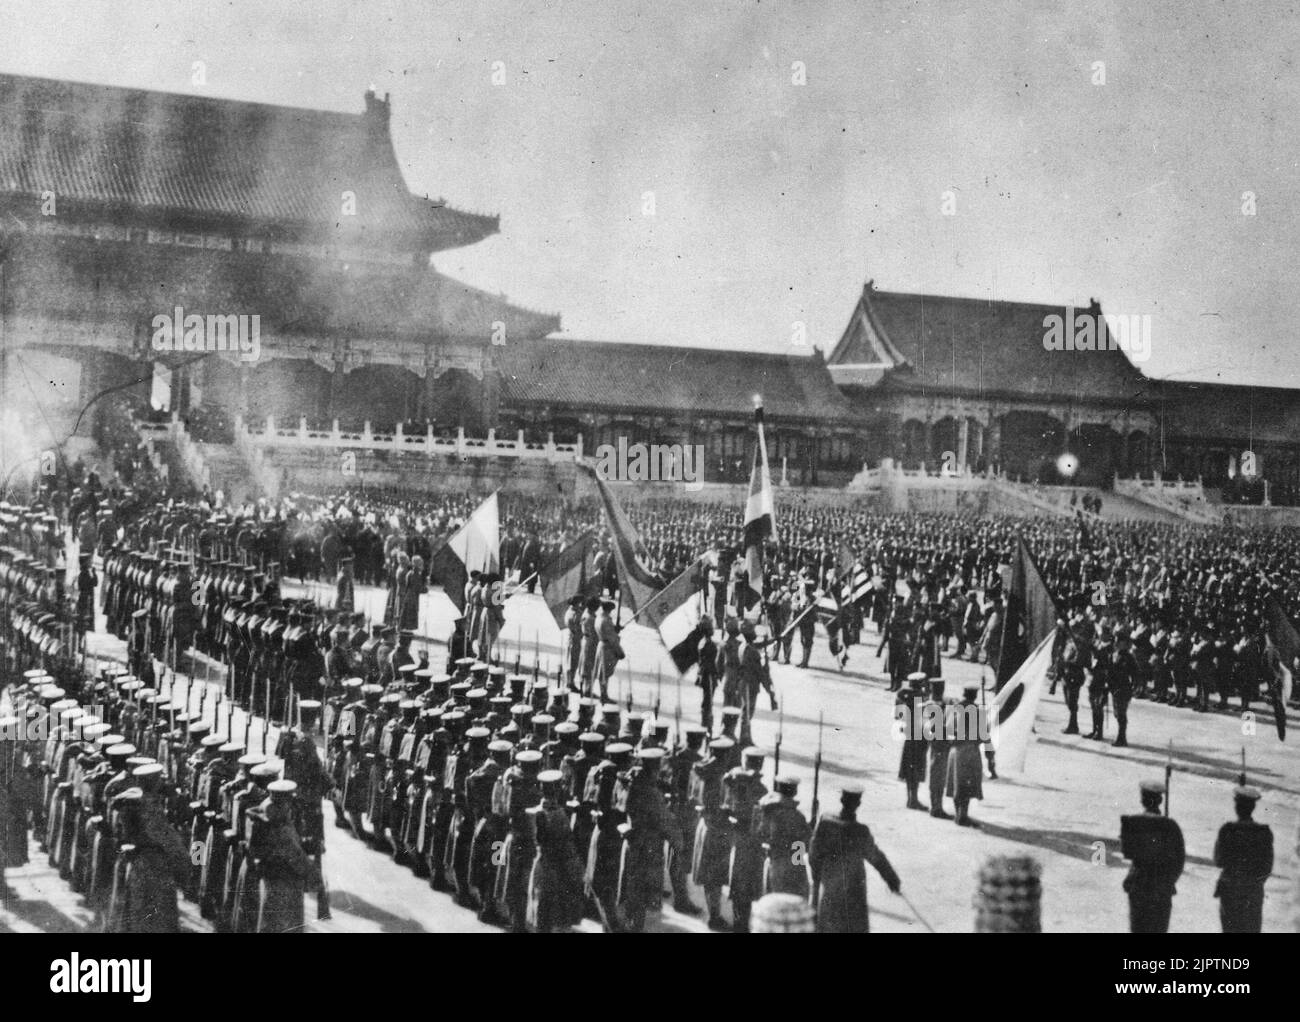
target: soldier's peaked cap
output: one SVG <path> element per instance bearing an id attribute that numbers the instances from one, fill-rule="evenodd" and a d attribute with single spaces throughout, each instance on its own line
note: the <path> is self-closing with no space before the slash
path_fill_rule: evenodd
<path id="1" fill-rule="evenodd" d="M 225 744 L 226 740 L 225 736 L 213 734 L 206 734 L 202 739 L 200 743 L 203 748 L 208 749 L 213 749 Z"/>
<path id="2" fill-rule="evenodd" d="M 273 798 L 286 798 L 290 797 L 296 793 L 298 787 L 297 783 L 291 780 L 285 780 L 281 779 L 273 781 L 267 786 L 267 790 Z"/>
<path id="3" fill-rule="evenodd" d="M 742 713 L 742 708 L 731 706 L 724 706 L 721 711 L 722 716 L 725 718 L 733 718 L 738 719 Z"/>
<path id="4" fill-rule="evenodd" d="M 1241 785 L 1234 788 L 1234 797 L 1238 800 L 1254 802 L 1259 800 L 1261 796 L 1260 790 L 1252 786 L 1246 785 Z"/>
<path id="5" fill-rule="evenodd" d="M 563 779 L 563 773 L 557 769 L 550 769 L 539 772 L 538 779 L 539 783 L 546 785 L 555 785 L 560 783 Z"/>
<path id="6" fill-rule="evenodd" d="M 598 732 L 584 732 L 579 737 L 579 742 L 585 746 L 601 746 L 605 741 L 605 736 Z"/>
<path id="7" fill-rule="evenodd" d="M 659 747 L 647 747 L 638 750 L 636 755 L 639 761 L 658 761 L 662 760 L 665 754 L 665 750 Z"/>
<path id="8" fill-rule="evenodd" d="M 468 729 L 466 733 L 466 738 L 473 740 L 483 740 L 491 737 L 491 732 L 487 727 L 476 726 Z"/>
<path id="9" fill-rule="evenodd" d="M 502 738 L 498 738 L 491 741 L 488 746 L 489 753 L 500 754 L 509 753 L 514 747 L 512 742 Z"/>
<path id="10" fill-rule="evenodd" d="M 709 748 L 713 751 L 727 751 L 733 748 L 735 744 L 734 740 L 724 736 L 713 739 L 709 743 Z"/>
<path id="11" fill-rule="evenodd" d="M 925 683 L 928 679 L 928 675 L 924 672 L 919 671 L 908 674 L 906 679 L 908 682 L 919 683 Z"/>
<path id="12" fill-rule="evenodd" d="M 261 765 L 266 762 L 268 758 L 265 754 L 257 753 L 246 753 L 238 759 L 239 765 L 247 769 L 251 769 Z"/>
<path id="13" fill-rule="evenodd" d="M 605 750 L 607 755 L 613 756 L 617 756 L 629 754 L 633 752 L 633 746 L 625 742 L 615 742 L 608 745 Z"/>
<path id="14" fill-rule="evenodd" d="M 164 771 L 162 764 L 154 762 L 141 765 L 132 770 L 132 777 L 142 779 L 161 775 Z"/>
<path id="15" fill-rule="evenodd" d="M 861 799 L 864 792 L 864 787 L 860 784 L 855 782 L 844 784 L 841 788 L 841 794 L 843 799 Z"/>
<path id="16" fill-rule="evenodd" d="M 1163 795 L 1165 791 L 1164 783 L 1159 780 L 1145 780 L 1140 783 L 1140 790 L 1142 794 Z"/>

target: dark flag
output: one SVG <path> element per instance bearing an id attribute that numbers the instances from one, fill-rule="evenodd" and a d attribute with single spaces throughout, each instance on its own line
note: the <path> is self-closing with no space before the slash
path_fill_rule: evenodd
<path id="1" fill-rule="evenodd" d="M 761 599 L 763 593 L 764 574 L 763 565 L 763 542 L 775 533 L 774 505 L 765 443 L 763 411 L 760 403 L 755 410 L 756 430 L 757 434 L 753 465 L 745 511 L 743 543 L 750 586 Z"/>
<path id="2" fill-rule="evenodd" d="M 652 598 L 641 612 L 640 619 L 642 623 L 657 630 L 679 673 L 683 673 L 698 660 L 699 623 L 707 617 L 708 559 L 702 556 Z"/>
<path id="3" fill-rule="evenodd" d="M 588 573 L 591 562 L 591 551 L 594 544 L 594 533 L 588 530 L 574 542 L 568 545 L 539 569 L 538 574 L 544 598 L 557 624 L 562 630 L 569 599 L 575 595 L 587 596 L 592 580 Z"/>
<path id="4" fill-rule="evenodd" d="M 1022 537 L 1018 537 L 1016 555 L 1009 574 L 1009 582 L 1004 591 L 1004 614 L 1000 652 L 996 668 L 996 688 L 1000 689 L 1019 669 L 1032 651 L 1038 648 L 1054 631 L 1057 618 L 1063 616 L 1043 581 L 1038 568 Z M 1009 715 L 1015 708 L 1011 706 L 1004 708 L 1004 716 Z"/>
<path id="5" fill-rule="evenodd" d="M 1297 657 L 1300 653 L 1300 635 L 1279 603 L 1270 595 L 1265 602 L 1265 609 L 1268 621 L 1266 636 L 1266 661 L 1270 670 L 1269 695 L 1275 718 L 1275 725 L 1280 740 L 1285 740 L 1286 728 L 1286 708 L 1291 697 L 1293 677 Z"/>
<path id="6" fill-rule="evenodd" d="M 663 585 L 661 581 L 646 565 L 648 553 L 634 527 L 609 487 L 592 466 L 584 466 L 591 472 L 598 488 L 607 525 L 612 536 L 617 568 L 619 590 L 625 605 L 636 615 Z"/>

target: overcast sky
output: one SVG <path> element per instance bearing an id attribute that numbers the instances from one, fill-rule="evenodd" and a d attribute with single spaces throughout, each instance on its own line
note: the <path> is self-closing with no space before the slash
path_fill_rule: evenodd
<path id="1" fill-rule="evenodd" d="M 514 3 L 485 0 L 241 0 L 225 4 L 170 0 L 3 0 L 0 71 L 358 112 L 367 85 L 392 94 L 394 145 L 413 191 L 502 217 L 500 236 L 436 258 L 438 269 L 533 308 L 561 313 L 566 334 L 590 338 L 797 352 L 791 324 L 806 322 L 809 341 L 827 353 L 837 340 L 867 277 L 883 289 L 1060 303 L 1098 298 L 1109 312 L 1152 314 L 1152 375 L 1300 385 L 1300 289 L 1297 285 L 1298 17 L 1292 6 L 1268 3 L 940 3 L 676 0 Z M 206 65 L 206 87 L 191 84 L 193 61 Z M 943 215 L 943 193 L 955 195 L 955 215 Z M 1246 192 L 1255 195 L 1256 216 L 1242 214 Z M 654 216 L 642 212 L 646 192 L 654 192 Z M 504 65 L 505 84 L 492 83 L 497 61 Z"/>

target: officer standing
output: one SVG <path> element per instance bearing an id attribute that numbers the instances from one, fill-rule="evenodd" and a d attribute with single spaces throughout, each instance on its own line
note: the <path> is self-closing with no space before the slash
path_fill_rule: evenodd
<path id="1" fill-rule="evenodd" d="M 949 707 L 944 700 L 945 683 L 943 679 L 931 679 L 930 684 L 930 697 L 922 708 L 923 719 L 935 721 L 935 734 L 927 743 L 927 768 L 929 773 L 930 815 L 944 820 L 953 818 L 943 808 L 943 803 L 951 743 L 947 737 L 946 718 Z"/>
<path id="2" fill-rule="evenodd" d="M 1159 812 L 1165 789 L 1160 781 L 1143 781 L 1140 786 L 1143 813 L 1121 817 L 1121 852 L 1132 864 L 1123 886 L 1129 897 L 1131 933 L 1166 933 L 1168 929 L 1176 881 L 1182 874 L 1185 862 L 1185 849 L 1182 832 L 1176 823 Z"/>
<path id="3" fill-rule="evenodd" d="M 1273 837 L 1271 828 L 1252 819 L 1253 813 L 1260 796 L 1259 789 L 1245 785 L 1234 788 L 1234 800 L 1237 819 L 1221 826 L 1214 848 L 1214 862 L 1222 871 L 1214 893 L 1220 900 L 1220 919 L 1224 933 L 1261 933 L 1265 882 L 1271 873 L 1274 860 Z"/>
<path id="4" fill-rule="evenodd" d="M 761 817 L 758 823 L 758 835 L 766 853 L 763 881 L 763 893 L 793 894 L 806 899 L 811 889 L 807 864 L 812 829 L 797 805 L 798 780 L 785 775 L 774 778 L 772 793 L 765 796 L 760 801 Z"/>
<path id="5" fill-rule="evenodd" d="M 928 677 L 922 672 L 913 672 L 896 694 L 895 711 L 896 726 L 902 728 L 902 749 L 900 757 L 899 778 L 906 785 L 908 809 L 927 810 L 926 806 L 918 800 L 919 784 L 925 781 L 927 740 L 942 734 L 942 719 L 927 719 L 922 712 L 921 694 L 928 688 Z"/>
<path id="6" fill-rule="evenodd" d="M 824 814 L 817 822 L 813 833 L 809 859 L 813 890 L 812 901 L 817 911 L 817 931 L 835 933 L 869 933 L 869 919 L 865 862 L 871 864 L 885 880 L 891 892 L 899 894 L 902 883 L 887 858 L 875 843 L 867 826 L 856 821 L 863 791 L 857 784 L 843 787 L 841 797 L 841 810 L 838 815 Z"/>

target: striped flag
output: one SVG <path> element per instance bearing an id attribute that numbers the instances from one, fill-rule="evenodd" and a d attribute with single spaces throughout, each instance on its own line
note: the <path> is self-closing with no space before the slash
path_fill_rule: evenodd
<path id="1" fill-rule="evenodd" d="M 765 441 L 762 407 L 760 403 L 755 410 L 757 441 L 755 448 L 754 461 L 745 511 L 743 544 L 750 587 L 761 597 L 763 593 L 764 572 L 763 567 L 763 542 L 775 533 L 775 521 L 774 506 Z"/>
<path id="2" fill-rule="evenodd" d="M 640 619 L 644 624 L 657 630 L 679 673 L 684 673 L 698 658 L 699 625 L 707 616 L 708 556 L 702 556 L 653 597 L 641 612 Z"/>
<path id="3" fill-rule="evenodd" d="M 649 555 L 637 532 L 608 485 L 592 465 L 584 465 L 596 482 L 607 524 L 612 537 L 617 567 L 619 590 L 624 604 L 636 615 L 662 587 L 662 583 L 647 566 Z"/>
<path id="4" fill-rule="evenodd" d="M 465 605 L 465 590 L 471 570 L 498 573 L 500 565 L 499 511 L 497 493 L 495 492 L 482 502 L 460 529 L 431 557 L 432 574 L 440 580 L 448 597 L 463 615 Z"/>
<path id="5" fill-rule="evenodd" d="M 565 615 L 570 598 L 576 595 L 586 596 L 592 580 L 587 573 L 591 563 L 595 535 L 589 529 L 538 569 L 538 577 L 544 598 L 559 628 L 564 629 Z"/>

